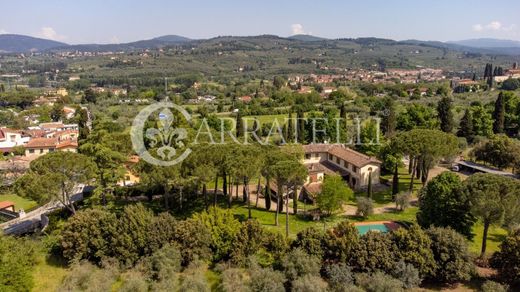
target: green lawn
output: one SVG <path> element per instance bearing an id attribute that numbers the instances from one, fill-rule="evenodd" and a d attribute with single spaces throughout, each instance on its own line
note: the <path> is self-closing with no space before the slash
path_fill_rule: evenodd
<path id="1" fill-rule="evenodd" d="M 42 246 L 41 250 L 38 254 L 37 263 L 34 270 L 33 274 L 35 286 L 34 285 L 33 291 L 57 291 L 63 279 L 67 275 L 68 271 L 65 263 L 61 260 L 53 256 L 49 256 L 46 251 Z"/>
<path id="2" fill-rule="evenodd" d="M 256 118 L 260 123 L 262 125 L 266 123 L 270 123 L 277 119 L 280 125 L 286 124 L 285 123 L 285 119 L 288 118 L 288 114 L 279 114 L 277 115 L 265 115 L 249 116 L 245 117 L 248 118 Z M 293 117 L 294 118 L 295 118 L 294 114 Z"/>
<path id="3" fill-rule="evenodd" d="M 415 215 L 418 209 L 416 208 L 409 208 L 402 212 L 392 212 L 372 215 L 366 218 L 351 216 L 336 215 L 325 219 L 325 223 L 323 220 L 319 221 L 308 220 L 300 216 L 289 214 L 289 228 L 290 236 L 293 237 L 299 232 L 309 227 L 325 228 L 329 228 L 338 223 L 345 220 L 348 220 L 352 222 L 371 221 L 381 221 L 385 220 L 394 221 L 398 221 L 415 222 Z M 256 219 L 265 227 L 270 230 L 285 233 L 285 213 L 279 213 L 279 225 L 275 226 L 275 215 L 274 211 L 267 211 L 263 209 L 252 207 L 252 217 Z M 241 220 L 247 219 L 248 211 L 246 206 L 237 203 L 232 206 L 233 213 Z"/>
<path id="4" fill-rule="evenodd" d="M 487 242 L 486 255 L 490 256 L 494 252 L 498 250 L 500 243 L 504 240 L 507 235 L 507 231 L 500 227 L 496 226 L 492 226 L 489 228 Z M 471 252 L 479 255 L 481 251 L 483 234 L 483 224 L 479 222 L 474 225 L 473 229 L 473 233 L 475 234 L 474 238 L 469 242 L 469 247 Z"/>
<path id="5" fill-rule="evenodd" d="M 26 210 L 28 210 L 32 208 L 37 206 L 37 204 L 35 201 L 29 200 L 13 194 L 1 194 L 0 197 L 0 202 L 3 201 L 10 201 L 14 203 L 15 204 L 15 208 L 17 211 L 21 209 Z"/>

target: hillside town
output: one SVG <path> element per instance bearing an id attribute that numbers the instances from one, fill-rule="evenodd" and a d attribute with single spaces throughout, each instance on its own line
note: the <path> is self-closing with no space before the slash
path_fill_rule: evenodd
<path id="1" fill-rule="evenodd" d="M 113 1 L 40 2 L 3 2 L 0 20 L 0 292 L 36 291 L 191 292 L 358 292 L 451 291 L 520 292 L 520 58 L 518 22 L 519 1 L 490 2 L 392 1 L 253 2 L 207 1 L 198 3 L 152 0 L 138 5 Z"/>

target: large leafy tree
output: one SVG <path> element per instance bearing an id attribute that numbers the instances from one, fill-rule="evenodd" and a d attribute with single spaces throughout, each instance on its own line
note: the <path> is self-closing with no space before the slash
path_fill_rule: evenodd
<path id="1" fill-rule="evenodd" d="M 59 152 L 50 153 L 42 156 L 31 162 L 29 172 L 17 180 L 15 188 L 18 194 L 24 197 L 34 198 L 38 201 L 43 202 L 51 201 L 55 200 L 61 202 L 74 215 L 76 211 L 73 203 L 72 196 L 79 185 L 90 182 L 95 176 L 97 168 L 90 158 L 84 155 L 76 153 L 59 151 Z M 40 187 L 34 187 L 40 184 Z"/>
<path id="2" fill-rule="evenodd" d="M 513 208 L 518 205 L 513 203 L 517 200 L 520 193 L 520 185 L 515 179 L 493 174 L 475 174 L 468 178 L 465 183 L 467 193 L 470 198 L 471 204 L 471 211 L 474 216 L 481 220 L 484 226 L 483 233 L 481 253 L 481 257 L 485 257 L 487 239 L 489 227 L 494 224 L 502 224 L 509 208 Z"/>
<path id="3" fill-rule="evenodd" d="M 384 233 L 368 232 L 360 238 L 359 242 L 352 251 L 352 256 L 349 261 L 349 263 L 356 271 L 363 272 L 368 272 L 383 271 L 388 272 L 392 271 L 395 266 L 395 260 L 397 257 L 397 247 L 392 240 L 390 234 Z"/>
<path id="4" fill-rule="evenodd" d="M 64 225 L 59 238 L 59 246 L 64 257 L 69 261 L 76 260 L 88 260 L 95 263 L 100 263 L 103 258 L 112 256 L 113 252 L 111 248 L 113 243 L 111 239 L 117 232 L 117 219 L 115 215 L 107 211 L 102 210 L 90 209 L 91 210 L 80 211 L 73 217 L 68 220 Z"/>
<path id="5" fill-rule="evenodd" d="M 428 107 L 422 105 L 416 104 L 412 104 L 407 106 L 405 111 L 398 116 L 397 121 L 397 129 L 407 131 L 417 128 L 428 129 L 434 129 L 438 128 L 438 121 L 436 116 L 434 110 Z"/>
<path id="6" fill-rule="evenodd" d="M 320 209 L 330 215 L 332 213 L 341 209 L 342 205 L 349 200 L 353 199 L 354 195 L 353 191 L 349 188 L 343 180 L 341 176 L 337 175 L 327 175 L 324 179 L 321 188 L 321 193 L 317 197 L 317 204 Z"/>
<path id="7" fill-rule="evenodd" d="M 248 218 L 251 219 L 252 217 L 251 210 L 251 206 L 250 193 L 249 186 L 251 178 L 259 175 L 262 161 L 261 156 L 261 152 L 260 148 L 252 145 L 244 145 L 239 148 L 239 153 L 235 154 L 239 157 L 237 157 L 239 167 L 237 169 L 237 173 L 240 178 L 242 178 L 244 191 L 244 199 L 247 204 L 248 210 Z"/>
<path id="8" fill-rule="evenodd" d="M 168 167 L 153 165 L 141 160 L 134 166 L 134 170 L 139 174 L 140 180 L 140 185 L 145 188 L 148 194 L 152 194 L 153 191 L 160 190 L 163 194 L 165 206 L 166 209 L 170 208 L 171 194 L 174 186 L 180 186 L 181 177 L 180 166 L 176 165 Z M 151 201 L 151 196 L 148 197 Z"/>
<path id="9" fill-rule="evenodd" d="M 491 114 L 487 111 L 485 107 L 481 105 L 475 105 L 471 106 L 473 130 L 474 134 L 478 136 L 489 137 L 493 134 L 493 120 Z"/>
<path id="10" fill-rule="evenodd" d="M 430 169 L 433 168 L 439 159 L 453 156 L 458 153 L 459 144 L 457 138 L 453 135 L 436 130 L 422 129 L 416 129 L 402 133 L 398 138 L 400 147 L 403 153 L 407 154 L 410 158 L 411 168 L 417 176 L 421 176 L 423 184 L 424 186 L 428 180 Z M 413 189 L 413 174 L 410 184 L 410 191 Z"/>
<path id="11" fill-rule="evenodd" d="M 470 196 L 473 196 L 464 191 L 463 185 L 459 177 L 455 174 L 451 172 L 444 172 L 431 180 L 421 191 L 419 197 L 419 211 L 417 214 L 417 221 L 422 227 L 427 228 L 431 226 L 442 227 L 449 227 L 469 238 L 472 237 L 472 227 L 475 221 L 471 213 Z"/>
<path id="12" fill-rule="evenodd" d="M 435 274 L 436 266 L 431 248 L 431 240 L 427 234 L 418 225 L 414 224 L 408 229 L 404 228 L 400 228 L 392 233 L 392 239 L 397 248 L 399 256 L 405 263 L 413 265 L 418 271 L 422 277 L 431 276 Z"/>
<path id="13" fill-rule="evenodd" d="M 498 270 L 500 277 L 506 281 L 514 284 L 520 282 L 520 233 L 518 231 L 508 236 L 500 245 L 500 250 L 493 254 L 490 262 L 492 267 Z"/>
<path id="14" fill-rule="evenodd" d="M 437 268 L 434 276 L 428 277 L 440 283 L 453 283 L 470 279 L 473 273 L 474 267 L 468 248 L 466 239 L 461 235 L 455 231 L 449 228 L 433 227 L 426 231 L 431 240 L 431 248 Z"/>
<path id="15" fill-rule="evenodd" d="M 270 171 L 272 173 L 277 185 L 277 207 L 275 215 L 275 225 L 278 226 L 278 215 L 283 209 L 283 199 L 285 194 L 286 208 L 287 206 L 286 223 L 286 235 L 288 235 L 288 209 L 289 191 L 291 186 L 301 185 L 306 177 L 307 173 L 307 169 L 301 163 L 299 158 L 294 155 L 284 152 L 280 152 L 276 155 L 278 160 L 271 166 Z"/>
<path id="16" fill-rule="evenodd" d="M 501 169 L 514 166 L 516 162 L 520 156 L 520 143 L 516 140 L 510 138 L 503 134 L 501 135 L 496 135 L 487 141 L 475 147 L 470 154 L 473 157 L 477 160 L 486 162 L 492 165 Z"/>
<path id="17" fill-rule="evenodd" d="M 119 180 L 123 179 L 126 172 L 126 170 L 123 163 L 125 162 L 127 158 L 126 154 L 112 149 L 108 143 L 104 142 L 113 137 L 104 131 L 99 132 L 101 133 L 92 133 L 87 140 L 83 143 L 79 149 L 81 153 L 91 158 L 97 167 L 98 186 L 103 194 L 103 199 L 108 188 L 112 188 Z M 98 136 L 99 134 L 102 138 Z"/>

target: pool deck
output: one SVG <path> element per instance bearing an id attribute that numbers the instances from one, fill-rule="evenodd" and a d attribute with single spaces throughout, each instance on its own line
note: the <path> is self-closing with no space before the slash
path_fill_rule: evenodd
<path id="1" fill-rule="evenodd" d="M 354 223 L 354 226 L 364 226 L 369 225 L 382 224 L 386 226 L 389 230 L 395 230 L 401 227 L 402 227 L 399 223 L 392 221 L 370 221 L 366 222 L 360 222 Z"/>

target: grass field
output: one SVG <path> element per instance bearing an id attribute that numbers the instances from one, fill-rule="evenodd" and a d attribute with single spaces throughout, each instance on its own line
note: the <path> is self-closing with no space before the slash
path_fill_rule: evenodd
<path id="1" fill-rule="evenodd" d="M 48 256 L 46 252 L 44 247 L 42 246 L 38 254 L 37 263 L 34 270 L 33 274 L 35 286 L 34 285 L 33 291 L 57 291 L 62 281 L 67 274 L 68 270 L 65 262 L 53 256 Z"/>
<path id="2" fill-rule="evenodd" d="M 1 194 L 0 197 L 0 202 L 3 201 L 10 201 L 14 203 L 15 204 L 15 208 L 18 212 L 20 209 L 27 210 L 37 206 L 37 204 L 35 201 L 29 200 L 13 194 Z"/>

